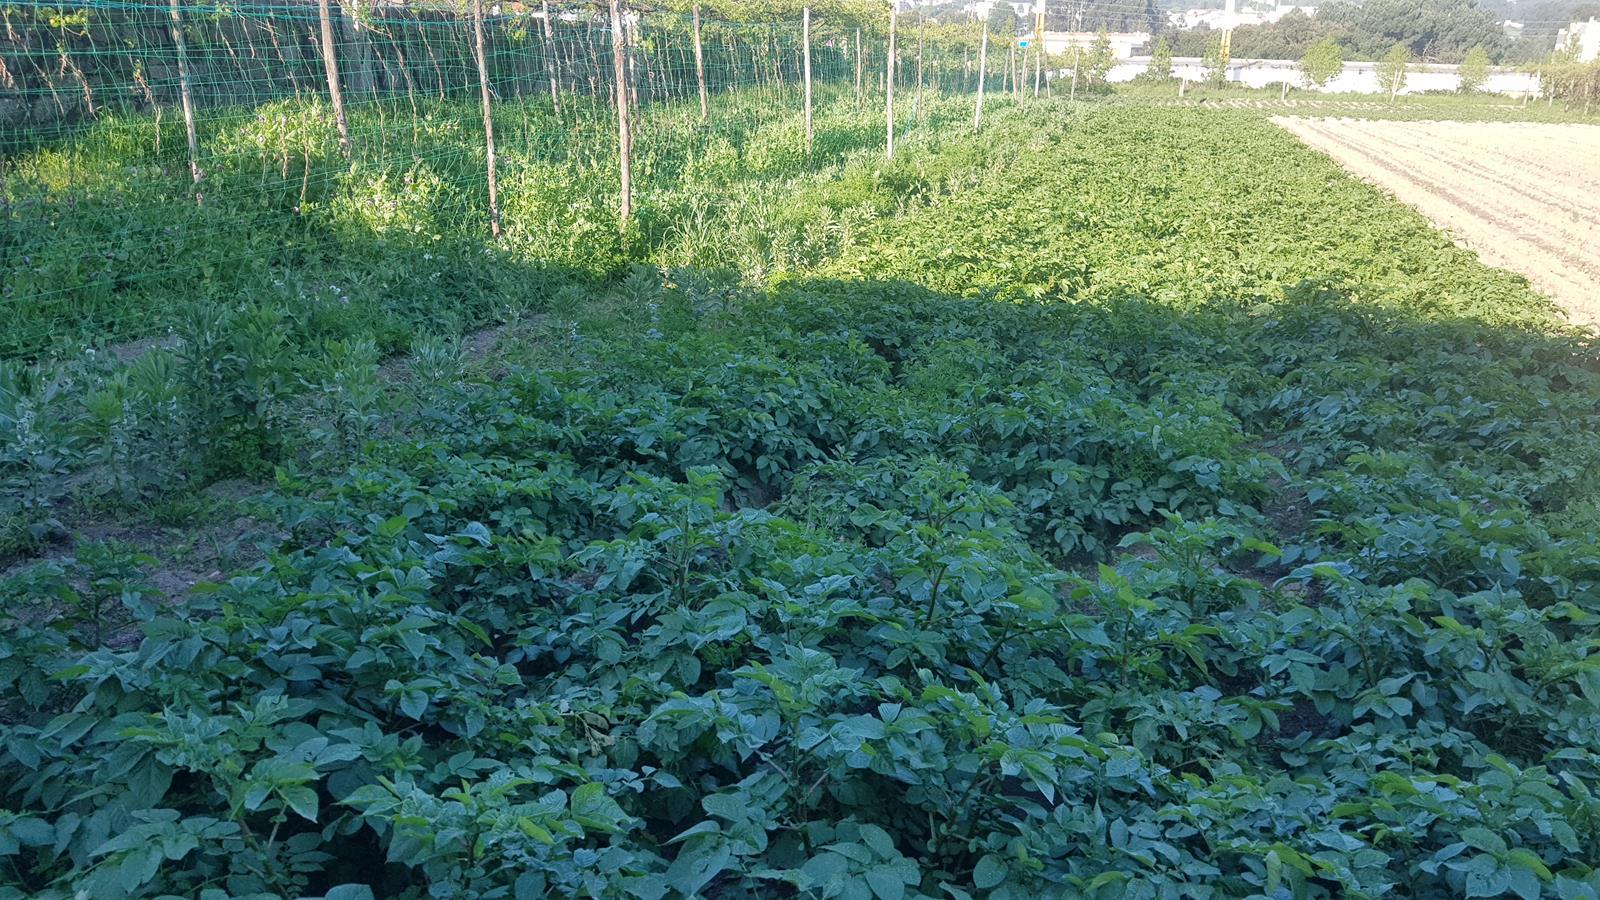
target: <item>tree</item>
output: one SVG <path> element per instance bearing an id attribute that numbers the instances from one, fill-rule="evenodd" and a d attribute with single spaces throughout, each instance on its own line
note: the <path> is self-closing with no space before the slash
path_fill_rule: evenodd
<path id="1" fill-rule="evenodd" d="M 1405 84 L 1411 57 L 1410 49 L 1403 43 L 1396 43 L 1379 62 L 1377 68 L 1377 76 L 1380 87 L 1388 92 L 1392 101 Z"/>
<path id="2" fill-rule="evenodd" d="M 1104 30 L 1115 32 L 1147 32 L 1153 34 L 1161 30 L 1165 22 L 1165 16 L 1154 0 L 1076 0 L 1072 3 L 1053 2 L 1048 5 L 1046 29 L 1059 31 Z"/>
<path id="3" fill-rule="evenodd" d="M 1395 43 L 1404 44 L 1412 56 L 1422 61 L 1458 62 L 1473 45 L 1482 44 L 1492 56 L 1500 54 L 1507 43 L 1499 18 L 1476 4 L 1475 0 L 1364 0 L 1359 5 L 1340 0 L 1318 6 L 1316 20 L 1324 26 L 1348 28 L 1350 40 L 1345 43 L 1361 58 L 1376 59 Z"/>
<path id="4" fill-rule="evenodd" d="M 1018 33 L 1019 18 L 1009 4 L 997 3 L 990 12 L 987 22 L 991 34 L 1003 38 L 1012 38 Z"/>
<path id="5" fill-rule="evenodd" d="M 1498 17 L 1471 0 L 1363 0 L 1359 4 L 1345 0 L 1329 0 L 1318 4 L 1315 18 L 1295 10 L 1271 23 L 1235 28 L 1231 44 L 1232 54 L 1242 58 L 1299 59 L 1317 42 L 1330 38 L 1339 42 L 1347 60 L 1377 61 L 1395 42 L 1405 43 L 1416 59 L 1432 62 L 1459 63 L 1470 48 L 1481 44 L 1491 59 L 1503 58 L 1508 42 Z M 1206 37 L 1199 28 L 1176 34 L 1174 52 L 1177 56 L 1200 55 Z M 1588 3 L 1600 12 L 1600 0 L 1543 0 L 1547 3 L 1566 3 L 1577 9 Z M 1552 29 L 1539 39 L 1540 55 L 1547 52 L 1555 34 Z M 1537 24 L 1531 19 L 1543 13 L 1520 11 L 1511 18 L 1528 18 L 1530 30 Z M 1521 0 L 1524 6 L 1541 0 Z M 1585 17 L 1581 15 L 1564 21 L 1579 21 Z"/>
<path id="6" fill-rule="evenodd" d="M 1334 78 L 1343 72 L 1344 64 L 1343 52 L 1338 43 L 1331 38 L 1325 38 L 1310 47 L 1301 58 L 1299 65 L 1303 76 L 1308 86 L 1321 89 Z"/>
<path id="7" fill-rule="evenodd" d="M 1101 28 L 1083 59 L 1083 72 L 1090 83 L 1099 83 L 1103 81 L 1115 64 L 1115 57 L 1107 30 Z"/>
<path id="8" fill-rule="evenodd" d="M 1543 63 L 1554 45 L 1557 32 L 1569 23 L 1585 21 L 1592 16 L 1600 16 L 1600 0 L 1521 0 L 1513 10 L 1505 10 L 1502 18 L 1517 19 L 1526 24 L 1506 54 L 1497 55 L 1501 62 Z M 1486 45 L 1492 58 L 1497 58 L 1492 45 Z"/>
<path id="9" fill-rule="evenodd" d="M 1150 63 L 1145 74 L 1150 78 L 1166 82 L 1172 78 L 1172 52 L 1167 40 L 1163 35 L 1158 41 L 1153 51 Z"/>
<path id="10" fill-rule="evenodd" d="M 1202 60 L 1205 74 L 1205 82 L 1220 86 L 1226 82 L 1226 76 L 1227 58 L 1223 51 L 1223 46 L 1221 37 L 1216 37 L 1207 42 Z"/>
<path id="11" fill-rule="evenodd" d="M 1458 91 L 1464 94 L 1473 93 L 1480 88 L 1488 79 L 1489 57 L 1481 43 L 1468 52 L 1458 68 L 1459 81 Z"/>

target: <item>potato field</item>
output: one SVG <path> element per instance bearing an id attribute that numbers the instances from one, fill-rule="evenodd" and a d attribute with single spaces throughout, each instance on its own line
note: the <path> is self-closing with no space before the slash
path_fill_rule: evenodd
<path id="1" fill-rule="evenodd" d="M 1582 124 L 1561 124 L 1426 122 L 1405 124 L 1344 120 L 1279 119 L 1279 124 L 1328 152 L 1355 173 L 1384 186 L 1490 262 L 1527 275 L 1535 285 L 1560 301 L 1578 321 L 1600 322 L 1600 198 L 1591 187 L 1600 182 L 1600 127 Z"/>
<path id="2" fill-rule="evenodd" d="M 10 146 L 0 167 L 0 898 L 1151 898 L 1600 897 L 1600 342 L 1522 276 L 1488 266 L 1422 217 L 1272 123 L 1266 111 L 1030 95 L 997 76 L 978 131 L 971 90 L 902 87 L 895 157 L 885 159 L 883 99 L 844 65 L 817 95 L 812 150 L 798 106 L 774 107 L 775 91 L 717 91 L 703 128 L 693 94 L 638 108 L 634 220 L 618 229 L 614 111 L 603 98 L 497 97 L 499 238 L 489 236 L 477 96 L 352 106 L 352 156 L 341 156 L 321 99 L 288 97 L 203 124 L 207 172 L 190 173 L 181 125 L 129 117 Z"/>

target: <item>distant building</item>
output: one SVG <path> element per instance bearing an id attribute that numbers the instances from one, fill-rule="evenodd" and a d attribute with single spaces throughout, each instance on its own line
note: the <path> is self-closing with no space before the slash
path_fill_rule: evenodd
<path id="1" fill-rule="evenodd" d="M 1099 37 L 1099 32 L 1058 32 L 1046 31 L 1044 40 L 1047 55 L 1060 55 L 1076 47 L 1087 51 Z M 1152 35 L 1148 32 L 1109 32 L 1107 36 L 1115 59 L 1124 60 L 1134 56 L 1136 51 L 1144 48 L 1150 42 Z M 1022 38 L 1033 44 L 1034 38 L 1031 32 Z"/>
<path id="2" fill-rule="evenodd" d="M 1504 20 L 1501 25 L 1504 35 L 1509 39 L 1514 41 L 1521 38 L 1525 29 L 1525 23 L 1511 20 Z"/>
<path id="3" fill-rule="evenodd" d="M 987 19 L 996 8 L 1009 8 L 1019 18 L 1033 13 L 1035 5 L 1031 0 L 974 0 L 965 7 L 966 11 L 978 19 Z"/>
<path id="4" fill-rule="evenodd" d="M 1574 22 L 1567 28 L 1560 30 L 1557 35 L 1556 50 L 1575 49 L 1579 62 L 1585 62 L 1600 59 L 1600 22 L 1592 17 L 1586 22 Z"/>
<path id="5" fill-rule="evenodd" d="M 1309 16 L 1315 16 L 1317 6 L 1275 2 L 1270 8 L 1239 10 L 1237 0 L 1227 0 L 1223 9 L 1208 9 L 1194 8 L 1169 12 L 1168 17 L 1170 24 L 1179 29 L 1190 29 L 1204 27 L 1216 30 L 1226 30 L 1244 26 L 1270 24 L 1297 10 Z"/>

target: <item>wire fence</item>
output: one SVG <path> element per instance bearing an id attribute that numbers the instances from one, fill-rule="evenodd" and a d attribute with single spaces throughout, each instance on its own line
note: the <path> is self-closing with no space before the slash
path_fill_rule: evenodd
<path id="1" fill-rule="evenodd" d="M 0 275 L 4 276 L 0 354 L 26 353 L 38 346 L 40 334 L 63 322 L 114 322 L 119 334 L 139 331 L 138 312 L 120 308 L 121 298 L 153 280 L 178 288 L 186 276 L 275 257 L 326 223 L 309 213 L 341 204 L 386 231 L 439 229 L 439 224 L 401 222 L 418 192 L 447 192 L 462 205 L 444 215 L 454 229 L 499 235 L 503 210 L 497 188 L 582 167 L 587 174 L 615 169 L 623 184 L 611 196 L 624 220 L 629 210 L 628 162 L 636 165 L 719 138 L 744 142 L 769 122 L 804 120 L 805 152 L 810 153 L 813 105 L 825 101 L 881 117 L 890 89 L 890 14 L 871 3 L 755 19 L 716 18 L 693 4 L 664 8 L 604 2 L 281 2 L 24 2 L 0 3 Z M 945 27 L 901 19 L 893 86 L 901 95 L 898 119 L 920 116 L 923 96 L 975 91 L 983 55 L 991 91 L 1022 90 L 1025 67 L 1013 46 L 986 55 L 981 26 Z"/>

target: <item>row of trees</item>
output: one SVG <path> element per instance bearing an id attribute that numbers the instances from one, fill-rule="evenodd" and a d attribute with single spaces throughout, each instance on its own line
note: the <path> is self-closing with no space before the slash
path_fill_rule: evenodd
<path id="1" fill-rule="evenodd" d="M 1337 42 L 1331 39 L 1325 39 L 1311 46 L 1300 59 L 1300 68 L 1307 85 L 1322 88 L 1342 72 L 1345 64 L 1343 51 Z M 1396 42 L 1378 62 L 1377 75 L 1380 86 L 1393 98 L 1404 86 L 1413 59 L 1409 46 Z M 1489 54 L 1481 44 L 1467 51 L 1458 67 L 1458 92 L 1474 93 L 1488 80 L 1490 61 Z"/>
<path id="2" fill-rule="evenodd" d="M 1235 28 L 1231 42 L 1232 54 L 1241 58 L 1300 59 L 1314 46 L 1329 40 L 1338 44 L 1345 59 L 1357 61 L 1377 61 L 1388 55 L 1396 44 L 1403 45 L 1412 57 L 1422 62 L 1461 63 L 1474 48 L 1481 48 L 1493 61 L 1505 58 L 1510 45 L 1498 18 L 1471 0 L 1366 0 L 1358 5 L 1341 0 L 1318 6 L 1315 18 L 1296 10 L 1273 23 Z M 1215 33 L 1203 28 L 1180 32 L 1173 37 L 1175 53 L 1181 56 L 1202 56 L 1206 45 L 1217 38 Z"/>
<path id="3" fill-rule="evenodd" d="M 1299 67 L 1307 87 L 1323 88 L 1343 71 L 1346 63 L 1344 52 L 1338 43 L 1330 38 L 1314 43 L 1301 57 Z M 1404 87 L 1413 59 L 1407 46 L 1396 42 L 1378 62 L 1377 75 L 1380 86 L 1393 99 Z M 1480 46 L 1468 51 L 1458 69 L 1460 79 L 1459 92 L 1472 93 L 1481 88 L 1488 78 L 1490 61 L 1486 50 Z M 1206 81 L 1216 84 L 1224 83 L 1229 59 L 1220 40 L 1214 40 L 1207 44 L 1201 56 Z M 1144 76 L 1146 80 L 1167 81 L 1173 78 L 1172 50 L 1167 38 L 1161 37 L 1152 51 L 1150 64 Z"/>

